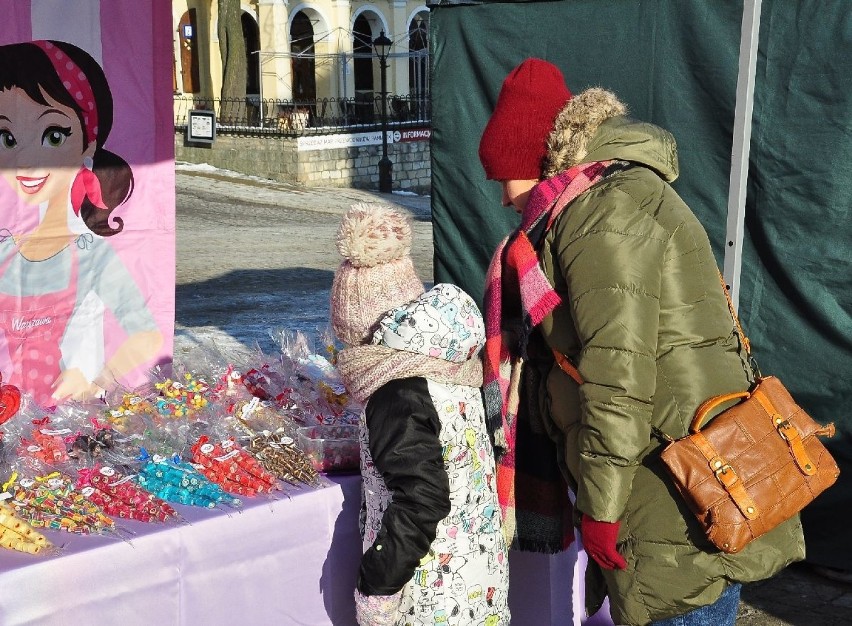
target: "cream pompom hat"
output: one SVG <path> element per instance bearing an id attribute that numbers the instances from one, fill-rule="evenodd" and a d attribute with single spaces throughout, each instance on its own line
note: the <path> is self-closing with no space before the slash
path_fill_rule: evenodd
<path id="1" fill-rule="evenodd" d="M 343 259 L 335 274 L 331 291 L 331 317 L 332 329 L 339 340 L 350 347 L 368 343 L 378 322 L 384 313 L 421 295 L 425 290 L 415 271 L 410 255 L 412 234 L 409 218 L 398 210 L 388 205 L 376 203 L 357 203 L 346 212 L 338 229 L 336 240 L 337 248 Z"/>

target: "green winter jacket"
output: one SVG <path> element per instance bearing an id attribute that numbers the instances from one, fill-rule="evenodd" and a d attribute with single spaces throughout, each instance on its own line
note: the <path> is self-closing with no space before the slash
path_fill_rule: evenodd
<path id="1" fill-rule="evenodd" d="M 601 571 L 593 561 L 587 573 L 587 610 L 596 611 L 607 592 L 616 624 L 645 624 L 713 603 L 731 581 L 746 582 L 769 578 L 790 563 L 804 558 L 804 541 L 798 516 L 758 539 L 734 556 L 720 552 L 707 541 L 695 518 L 672 487 L 658 457 L 664 442 L 652 433 L 652 426 L 675 438 L 684 437 L 697 406 L 713 395 L 749 389 L 751 378 L 720 283 L 717 266 L 704 228 L 669 184 L 678 174 L 675 139 L 663 129 L 617 116 L 594 125 L 580 162 L 622 159 L 636 166 L 611 175 L 571 202 L 547 234 L 539 254 L 543 268 L 564 301 L 539 327 L 548 346 L 567 355 L 577 366 L 585 382 L 579 386 L 555 365 L 547 376 L 546 410 L 549 432 L 557 443 L 577 498 L 576 509 L 598 520 L 621 522 L 618 547 L 628 564 L 626 571 Z"/>

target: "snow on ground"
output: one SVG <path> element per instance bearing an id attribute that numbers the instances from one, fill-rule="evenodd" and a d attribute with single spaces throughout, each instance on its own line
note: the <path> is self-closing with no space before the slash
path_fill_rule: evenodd
<path id="1" fill-rule="evenodd" d="M 330 289 L 333 275 L 341 259 L 333 243 L 342 213 L 357 201 L 385 201 L 396 205 L 412 215 L 414 232 L 412 256 L 419 275 L 428 286 L 432 280 L 432 232 L 430 198 L 402 191 L 389 194 L 346 188 L 308 188 L 228 171 L 205 164 L 180 163 L 176 163 L 177 211 L 177 240 L 175 358 L 193 351 L 194 346 L 211 342 L 230 353 L 260 348 L 269 353 L 279 349 L 269 331 L 281 328 L 301 332 L 313 341 L 328 330 Z"/>

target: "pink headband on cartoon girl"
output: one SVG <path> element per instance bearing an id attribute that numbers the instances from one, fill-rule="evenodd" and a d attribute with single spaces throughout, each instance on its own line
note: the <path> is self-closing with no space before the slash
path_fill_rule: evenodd
<path id="1" fill-rule="evenodd" d="M 88 143 L 93 143 L 97 139 L 98 123 L 98 117 L 93 90 L 85 74 L 73 60 L 59 48 L 49 41 L 39 40 L 31 42 L 43 50 L 52 64 L 64 87 L 82 110 L 83 124 Z"/>
<path id="2" fill-rule="evenodd" d="M 44 51 L 65 88 L 75 101 L 82 111 L 83 129 L 89 144 L 96 142 L 98 127 L 98 118 L 93 89 L 86 75 L 66 53 L 49 41 L 39 40 L 31 42 Z M 84 200 L 87 196 L 91 203 L 99 209 L 109 210 L 102 198 L 102 192 L 99 180 L 90 167 L 83 166 L 73 181 L 70 193 L 71 204 L 76 215 L 79 215 Z"/>

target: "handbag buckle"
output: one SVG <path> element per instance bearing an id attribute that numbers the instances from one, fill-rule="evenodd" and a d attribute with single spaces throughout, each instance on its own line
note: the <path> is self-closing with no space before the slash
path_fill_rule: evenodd
<path id="1" fill-rule="evenodd" d="M 736 473 L 731 465 L 722 459 L 716 458 L 711 464 L 714 469 L 713 471 L 716 478 L 726 489 L 732 481 L 736 481 L 737 477 Z M 733 475 L 731 476 L 727 476 L 729 472 Z"/>
<path id="2" fill-rule="evenodd" d="M 732 471 L 733 469 L 729 464 L 725 463 L 713 471 L 717 479 L 724 484 L 724 481 L 720 477 L 720 475 L 725 475 L 728 471 Z"/>

